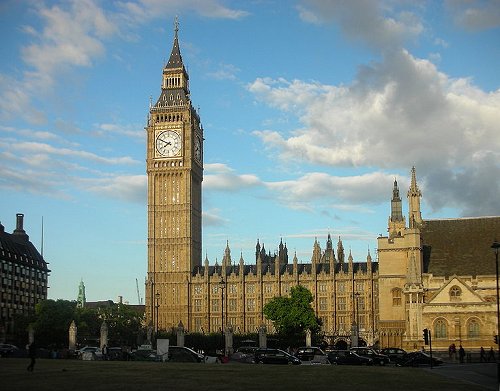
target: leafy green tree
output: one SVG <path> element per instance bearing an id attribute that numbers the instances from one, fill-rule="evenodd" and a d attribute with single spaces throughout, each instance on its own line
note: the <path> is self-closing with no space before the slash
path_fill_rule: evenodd
<path id="1" fill-rule="evenodd" d="M 67 346 L 68 342 L 68 332 L 69 326 L 74 317 L 74 312 L 76 305 L 76 301 L 58 300 L 43 300 L 35 306 L 35 315 L 36 319 L 34 323 L 35 338 L 39 346 L 48 347 L 54 345 L 60 347 Z"/>
<path id="2" fill-rule="evenodd" d="M 136 344 L 138 333 L 143 321 L 143 315 L 139 313 L 131 307 L 125 304 L 114 304 L 109 307 L 103 307 L 98 310 L 102 325 L 102 320 L 105 320 L 108 327 L 108 335 L 111 341 L 117 344 L 125 344 L 132 345 Z"/>
<path id="3" fill-rule="evenodd" d="M 100 329 L 102 322 L 100 318 L 98 310 L 94 308 L 82 307 L 84 308 L 75 308 L 75 323 L 77 326 L 78 339 L 80 343 L 84 343 L 86 341 L 94 339 L 99 338 L 100 334 Z"/>
<path id="4" fill-rule="evenodd" d="M 275 297 L 264 306 L 264 313 L 267 318 L 272 321 L 278 334 L 286 338 L 304 336 L 305 330 L 310 329 L 312 333 L 317 333 L 320 328 L 320 323 L 315 314 L 311 304 L 313 297 L 310 291 L 306 288 L 300 285 L 291 288 L 291 292 L 290 297 Z"/>

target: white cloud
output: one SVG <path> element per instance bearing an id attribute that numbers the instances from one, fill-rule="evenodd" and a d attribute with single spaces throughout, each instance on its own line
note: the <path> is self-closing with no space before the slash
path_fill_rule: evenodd
<path id="1" fill-rule="evenodd" d="M 112 199 L 119 199 L 128 202 L 136 202 L 142 204 L 146 203 L 146 197 L 147 179 L 146 175 L 117 175 L 104 178 L 79 181 L 84 190 L 99 194 Z"/>
<path id="2" fill-rule="evenodd" d="M 215 163 L 213 164 L 204 164 L 205 172 L 203 184 L 203 190 L 230 191 L 238 191 L 248 187 L 260 186 L 262 183 L 256 175 L 252 174 L 236 174 L 233 169 L 222 163 Z"/>
<path id="3" fill-rule="evenodd" d="M 348 38 L 361 41 L 372 47 L 384 50 L 402 46 L 405 41 L 413 39 L 421 34 L 424 28 L 418 15 L 408 10 L 411 6 L 418 11 L 418 5 L 414 6 L 406 4 L 409 8 L 401 12 L 393 1 L 384 1 L 362 0 L 352 1 L 334 0 L 330 1 L 316 0 L 302 0 L 302 4 L 298 8 L 300 17 L 306 22 L 317 23 L 321 21 L 325 23 L 332 21 L 338 23 L 343 32 Z"/>
<path id="4" fill-rule="evenodd" d="M 203 211 L 202 214 L 202 220 L 203 226 L 207 227 L 210 226 L 220 227 L 225 226 L 228 222 L 228 220 L 224 219 L 220 214 L 221 211 L 218 209 L 210 209 L 212 210 Z"/>
<path id="5" fill-rule="evenodd" d="M 388 197 L 388 188 L 390 190 L 395 176 L 377 172 L 362 175 L 345 177 L 335 176 L 324 173 L 315 172 L 306 174 L 298 179 L 278 182 L 266 182 L 266 186 L 270 189 L 272 193 L 278 194 L 281 199 L 289 204 L 295 205 L 299 203 L 306 205 L 314 205 L 319 199 L 326 200 L 330 203 L 348 203 L 352 205 L 367 203 L 374 204 L 387 201 Z"/>
<path id="6" fill-rule="evenodd" d="M 455 23 L 467 30 L 474 31 L 496 28 L 500 27 L 500 1 L 496 0 L 479 1 L 475 0 L 452 0 L 454 1 L 447 0 L 446 4 L 453 16 Z"/>
<path id="7" fill-rule="evenodd" d="M 91 152 L 66 148 L 58 148 L 45 143 L 31 142 L 21 142 L 10 145 L 10 149 L 30 154 L 38 154 L 42 153 L 57 156 L 80 158 L 90 161 L 100 163 L 113 165 L 122 164 L 137 164 L 139 162 L 128 156 L 111 158 L 97 155 Z"/>
<path id="8" fill-rule="evenodd" d="M 415 165 L 424 179 L 438 166 L 450 174 L 462 168 L 467 173 L 475 172 L 486 178 L 488 173 L 481 174 L 477 168 L 486 164 L 486 156 L 499 161 L 500 142 L 497 125 L 500 121 L 500 90 L 487 93 L 478 88 L 469 79 L 452 79 L 440 72 L 430 61 L 415 58 L 405 51 L 389 53 L 381 63 L 376 63 L 361 68 L 352 86 L 323 86 L 299 81 L 273 80 L 262 78 L 249 85 L 249 89 L 259 101 L 296 115 L 303 125 L 288 136 L 272 130 L 262 130 L 254 132 L 270 148 L 276 149 L 280 157 L 286 161 L 300 161 L 328 166 L 372 167 L 407 169 Z M 465 210 L 468 204 L 461 194 L 455 194 L 456 201 Z M 492 187 L 483 196 L 493 200 L 496 196 Z"/>

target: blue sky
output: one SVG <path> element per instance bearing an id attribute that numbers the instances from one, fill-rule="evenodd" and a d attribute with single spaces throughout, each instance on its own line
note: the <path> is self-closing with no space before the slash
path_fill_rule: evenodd
<path id="1" fill-rule="evenodd" d="M 172 47 L 174 18 L 179 15 L 181 52 L 190 76 L 191 98 L 200 111 L 204 128 L 203 249 L 211 264 L 221 259 L 228 240 L 234 260 L 253 264 L 256 239 L 275 252 L 281 238 L 301 262 L 309 262 L 315 237 L 324 249 L 327 233 L 340 237 L 356 261 L 365 261 L 368 249 L 376 256 L 376 236 L 386 232 L 394 177 L 398 179 L 402 196 L 406 196 L 411 168 L 414 164 L 422 193 L 423 218 L 499 215 L 500 179 L 500 1 L 361 1 L 280 0 L 230 1 L 215 0 L 61 1 L 7 1 L 0 3 L 0 221 L 10 233 L 15 227 L 15 213 L 24 213 L 27 233 L 39 249 L 44 218 L 44 255 L 51 269 L 49 298 L 77 299 L 79 280 L 84 279 L 88 301 L 118 298 L 137 304 L 136 279 L 143 299 L 146 270 L 146 224 L 145 127 L 150 97 L 155 101 L 160 93 L 161 71 Z"/>

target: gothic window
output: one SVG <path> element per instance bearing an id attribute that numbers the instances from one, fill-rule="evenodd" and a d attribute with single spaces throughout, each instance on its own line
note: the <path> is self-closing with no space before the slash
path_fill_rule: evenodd
<path id="1" fill-rule="evenodd" d="M 238 293 L 237 292 L 237 285 L 235 284 L 229 284 L 229 293 L 234 294 Z"/>
<path id="2" fill-rule="evenodd" d="M 212 311 L 216 312 L 219 311 L 219 300 L 217 299 L 212 299 Z"/>
<path id="3" fill-rule="evenodd" d="M 319 292 L 325 292 L 327 291 L 326 287 L 327 289 L 326 283 L 320 283 L 319 286 Z"/>
<path id="4" fill-rule="evenodd" d="M 324 311 L 328 310 L 327 309 L 327 299 L 323 297 L 321 298 L 319 298 L 319 310 Z"/>
<path id="5" fill-rule="evenodd" d="M 468 324 L 468 338 L 471 339 L 475 339 L 479 338 L 480 334 L 480 325 L 477 319 L 471 319 Z"/>
<path id="6" fill-rule="evenodd" d="M 361 311 L 365 311 L 365 301 L 364 297 L 358 297 L 357 302 L 358 310 Z"/>
<path id="7" fill-rule="evenodd" d="M 235 312 L 236 310 L 237 312 L 237 300 L 235 299 L 229 299 L 229 311 Z"/>
<path id="8" fill-rule="evenodd" d="M 213 286 L 212 284 L 212 293 L 215 294 L 219 293 L 219 288 L 218 284 L 214 284 Z"/>
<path id="9" fill-rule="evenodd" d="M 362 282 L 356 282 L 355 285 L 355 291 L 358 292 L 363 292 L 364 288 L 364 283 Z"/>
<path id="10" fill-rule="evenodd" d="M 201 295 L 203 293 L 203 289 L 201 285 L 195 285 L 194 289 L 194 293 L 197 295 Z"/>
<path id="11" fill-rule="evenodd" d="M 247 299 L 247 311 L 255 311 L 255 299 Z"/>
<path id="12" fill-rule="evenodd" d="M 273 289 L 273 285 L 269 283 L 267 284 L 265 284 L 265 293 L 270 294 L 272 293 Z"/>
<path id="13" fill-rule="evenodd" d="M 344 297 L 339 297 L 338 300 L 338 310 L 341 311 L 345 311 L 346 309 L 346 298 Z"/>
<path id="14" fill-rule="evenodd" d="M 337 284 L 337 288 L 338 292 L 345 292 L 345 282 L 338 282 Z"/>
<path id="15" fill-rule="evenodd" d="M 439 319 L 435 321 L 434 328 L 434 338 L 439 339 L 447 338 L 447 324 L 445 320 L 443 319 Z"/>
<path id="16" fill-rule="evenodd" d="M 456 285 L 451 288 L 450 289 L 449 293 L 450 297 L 450 301 L 460 301 L 462 292 L 460 288 Z"/>
<path id="17" fill-rule="evenodd" d="M 392 288 L 392 298 L 393 306 L 401 306 L 402 302 L 402 290 L 398 288 L 394 288 L 393 290 Z"/>
<path id="18" fill-rule="evenodd" d="M 255 285 L 253 284 L 247 284 L 247 287 L 246 292 L 249 294 L 254 294 L 255 292 Z"/>
<path id="19" fill-rule="evenodd" d="M 202 300 L 200 299 L 195 299 L 194 302 L 194 311 L 197 312 L 201 312 L 202 306 Z"/>

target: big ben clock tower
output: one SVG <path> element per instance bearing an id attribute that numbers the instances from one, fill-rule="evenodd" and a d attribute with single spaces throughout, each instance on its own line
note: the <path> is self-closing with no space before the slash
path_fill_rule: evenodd
<path id="1" fill-rule="evenodd" d="M 202 231 L 201 224 L 202 205 L 201 188 L 203 177 L 203 131 L 198 114 L 192 105 L 189 93 L 189 77 L 184 66 L 180 52 L 178 38 L 178 24 L 176 19 L 173 45 L 169 60 L 163 70 L 161 93 L 155 104 L 151 105 L 146 129 L 147 133 L 148 221 L 148 272 L 146 286 L 146 317 L 154 329 L 167 330 L 181 322 L 189 329 L 189 285 L 192 270 L 201 264 Z"/>

